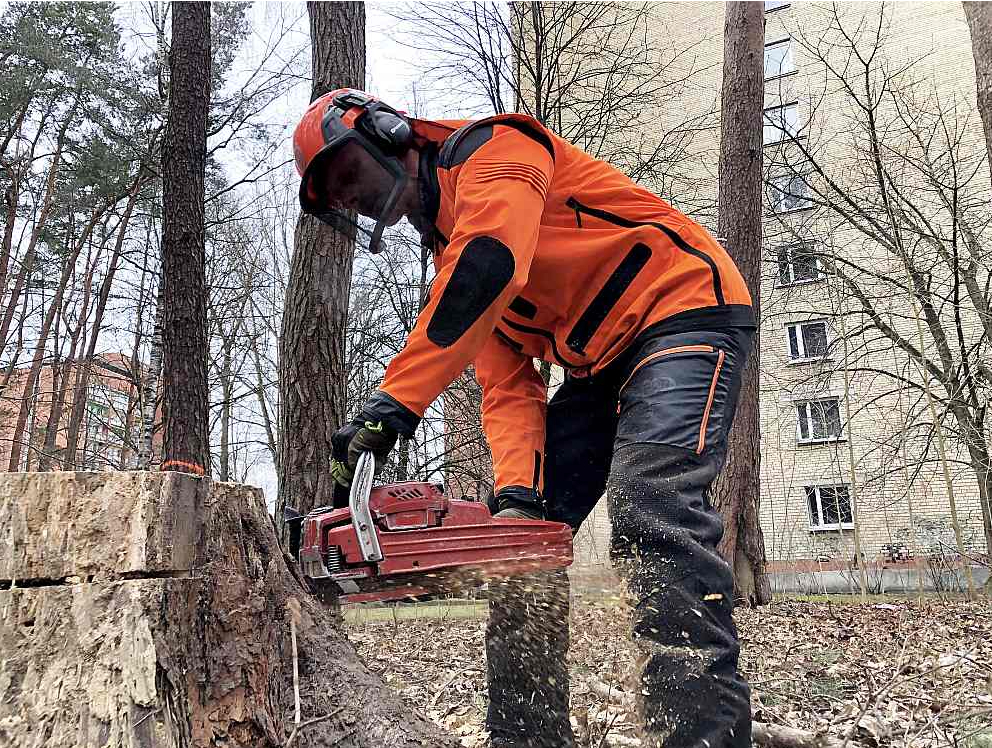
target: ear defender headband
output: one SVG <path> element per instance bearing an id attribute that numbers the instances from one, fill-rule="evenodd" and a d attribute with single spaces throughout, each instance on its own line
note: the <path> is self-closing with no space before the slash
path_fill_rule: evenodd
<path id="1" fill-rule="evenodd" d="M 393 184 L 370 238 L 369 251 L 374 254 L 381 252 L 380 241 L 385 228 L 383 218 L 391 213 L 405 188 L 408 177 L 401 159 L 413 143 L 413 132 L 408 121 L 394 109 L 360 91 L 348 89 L 334 94 L 322 117 L 320 126 L 324 145 L 307 166 L 300 192 L 301 205 L 304 211 L 339 230 L 344 226 L 358 226 L 351 219 L 339 211 L 328 208 L 319 182 L 309 178 L 349 141 L 357 142 L 393 177 Z"/>

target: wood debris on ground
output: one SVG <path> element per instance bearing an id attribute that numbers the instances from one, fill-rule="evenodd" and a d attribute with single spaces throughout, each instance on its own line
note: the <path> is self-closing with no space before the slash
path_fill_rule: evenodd
<path id="1" fill-rule="evenodd" d="M 880 603 L 780 601 L 756 610 L 740 609 L 735 613 L 742 641 L 742 667 L 751 685 L 755 720 L 830 736 L 852 746 L 907 748 L 992 748 L 992 602 L 892 599 Z M 411 706 L 460 738 L 466 748 L 485 746 L 485 609 L 479 605 L 477 618 L 448 618 L 442 613 L 429 618 L 370 617 L 350 625 L 349 634 L 361 654 Z M 570 657 L 572 722 L 583 745 L 636 745 L 636 720 L 629 698 L 633 648 L 627 637 L 629 611 L 616 601 L 573 600 Z"/>

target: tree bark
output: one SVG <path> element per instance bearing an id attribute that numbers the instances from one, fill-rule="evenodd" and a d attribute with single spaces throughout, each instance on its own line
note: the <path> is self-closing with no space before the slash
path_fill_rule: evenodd
<path id="1" fill-rule="evenodd" d="M 294 250 L 286 292 L 279 351 L 280 425 L 279 494 L 275 518 L 283 534 L 283 509 L 288 503 L 304 511 L 332 502 L 333 481 L 330 476 L 331 434 L 345 421 L 345 336 L 355 237 L 342 235 L 309 216 L 301 216 L 295 229 Z M 313 59 L 313 84 L 311 100 L 337 87 L 364 88 L 365 68 L 364 5 L 359 2 L 320 3 L 308 2 Z"/>
<path id="2" fill-rule="evenodd" d="M 992 7 L 986 2 L 962 2 L 964 13 L 969 27 L 972 44 L 972 49 L 975 65 L 978 109 L 983 123 L 990 163 L 992 163 Z"/>
<path id="3" fill-rule="evenodd" d="M 762 3 L 728 1 L 725 12 L 720 161 L 719 166 L 719 233 L 743 275 L 753 299 L 756 316 L 760 317 L 760 292 L 762 237 L 762 140 L 764 19 Z M 758 519 L 760 476 L 759 348 L 757 339 L 743 374 L 741 393 L 727 448 L 727 462 L 712 489 L 712 502 L 724 519 L 725 528 L 719 551 L 734 568 L 737 600 L 749 605 L 770 603 L 771 592 L 765 569 L 766 561 L 763 536 Z"/>
<path id="4" fill-rule="evenodd" d="M 207 120 L 210 91 L 210 4 L 206 2 L 185 2 L 172 5 L 172 46 L 169 54 L 170 76 L 169 115 L 162 147 L 163 189 L 163 219 L 161 295 L 162 301 L 164 467 L 202 474 L 210 472 L 208 415 L 207 332 L 205 261 L 204 190 Z"/>

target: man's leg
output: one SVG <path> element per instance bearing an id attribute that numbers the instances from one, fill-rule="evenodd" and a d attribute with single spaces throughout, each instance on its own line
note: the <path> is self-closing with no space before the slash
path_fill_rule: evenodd
<path id="1" fill-rule="evenodd" d="M 569 586 L 565 570 L 546 573 L 534 574 L 490 585 L 490 614 L 486 640 L 489 705 L 486 724 L 492 735 L 494 745 L 532 748 L 570 748 L 575 744 L 569 720 L 568 642 Z M 617 420 L 615 394 L 605 396 L 601 387 L 590 381 L 567 381 L 548 405 L 545 465 L 545 496 L 549 519 L 566 522 L 577 530 L 605 489 Z"/>
<path id="2" fill-rule="evenodd" d="M 641 678 L 639 692 L 647 746 L 673 748 L 737 748 L 750 745 L 749 688 L 737 672 L 739 645 L 732 617 L 733 583 L 731 570 L 715 550 L 723 531 L 719 515 L 710 508 L 706 493 L 725 459 L 726 438 L 733 416 L 751 336 L 748 331 L 732 330 L 724 333 L 699 332 L 668 335 L 650 341 L 637 357 L 644 364 L 634 372 L 620 394 L 621 415 L 607 490 L 613 524 L 612 553 L 617 561 L 628 568 L 633 602 L 633 638 L 640 652 Z"/>

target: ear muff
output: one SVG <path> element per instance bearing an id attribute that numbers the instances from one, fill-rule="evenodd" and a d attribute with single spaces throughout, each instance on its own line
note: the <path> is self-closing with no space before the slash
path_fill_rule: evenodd
<path id="1" fill-rule="evenodd" d="M 376 136 L 383 141 L 386 147 L 397 152 L 405 152 L 411 144 L 413 133 L 409 123 L 399 114 L 380 106 L 369 110 L 367 118 L 367 123 Z"/>
<path id="2" fill-rule="evenodd" d="M 406 119 L 393 109 L 362 92 L 354 90 L 348 90 L 334 97 L 333 104 L 344 112 L 354 107 L 359 107 L 365 110 L 354 123 L 359 128 L 378 145 L 391 155 L 403 154 L 410 146 L 413 138 L 412 128 Z"/>

